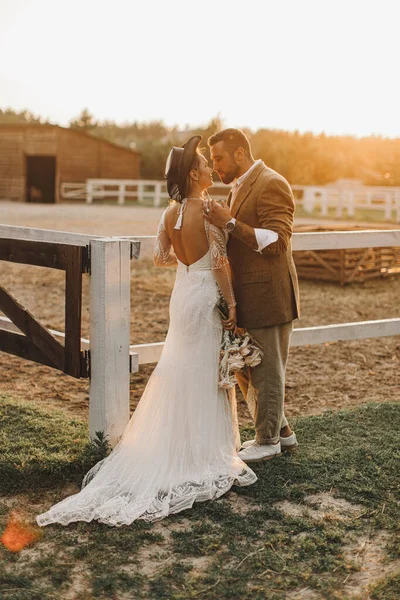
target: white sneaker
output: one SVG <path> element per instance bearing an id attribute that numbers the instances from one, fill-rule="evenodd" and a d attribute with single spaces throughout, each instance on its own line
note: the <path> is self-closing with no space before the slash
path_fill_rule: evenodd
<path id="1" fill-rule="evenodd" d="M 287 451 L 292 451 L 296 448 L 297 448 L 299 444 L 298 444 L 295 432 L 291 432 L 293 433 L 290 436 L 286 437 L 280 437 L 281 447 L 282 452 Z M 255 443 L 255 439 L 244 442 L 242 445 L 242 448 L 246 448 L 250 446 Z"/>
<path id="2" fill-rule="evenodd" d="M 277 444 L 261 445 L 254 441 L 252 444 L 243 449 L 238 452 L 238 457 L 246 463 L 257 462 L 268 460 L 281 455 L 281 445 L 279 441 Z"/>

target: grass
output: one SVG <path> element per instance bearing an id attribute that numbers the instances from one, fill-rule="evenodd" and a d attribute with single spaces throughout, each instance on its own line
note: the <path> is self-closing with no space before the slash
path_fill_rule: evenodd
<path id="1" fill-rule="evenodd" d="M 104 450 L 99 443 L 89 444 L 87 426 L 84 422 L 76 420 L 67 420 L 62 413 L 53 410 L 47 411 L 29 403 L 23 403 L 0 395 L 0 493 L 7 494 L 28 491 L 34 488 L 38 482 L 45 488 L 70 482 L 80 482 L 83 473 L 104 456 Z"/>
<path id="2" fill-rule="evenodd" d="M 371 591 L 371 596 L 370 596 L 372 600 L 399 600 L 400 580 L 400 573 L 389 577 L 384 581 L 377 584 Z"/>
<path id="3" fill-rule="evenodd" d="M 306 588 L 329 600 L 343 599 L 343 585 L 360 566 L 349 549 L 364 535 L 372 537 L 384 529 L 390 536 L 385 552 L 386 561 L 400 558 L 400 505 L 399 501 L 400 483 L 400 405 L 374 404 L 353 410 L 300 419 L 295 427 L 302 446 L 298 453 L 254 466 L 260 480 L 248 488 L 236 488 L 220 500 L 197 505 L 192 509 L 153 525 L 137 521 L 129 527 L 113 528 L 97 523 L 75 523 L 67 527 L 55 526 L 44 528 L 42 537 L 32 548 L 16 554 L 0 549 L 0 597 L 10 600 L 59 598 L 80 581 L 79 599 L 115 598 L 184 600 L 194 598 L 209 600 L 281 600 L 293 591 Z M 60 499 L 60 489 L 67 483 L 80 483 L 82 476 L 104 453 L 104 447 L 94 448 L 87 443 L 87 431 L 84 423 L 71 420 L 59 413 L 2 397 L 0 403 L 0 495 L 0 529 L 6 525 L 10 502 L 15 492 L 33 517 L 38 502 L 52 503 Z M 309 496 L 324 492 L 361 506 L 356 512 L 340 515 L 329 512 L 317 520 L 305 512 L 292 517 L 276 506 L 281 500 L 306 507 L 310 504 Z M 392 600 L 400 598 L 400 574 L 395 572 L 371 587 L 371 599 Z M 254 434 L 249 427 L 242 431 L 244 440 Z"/>

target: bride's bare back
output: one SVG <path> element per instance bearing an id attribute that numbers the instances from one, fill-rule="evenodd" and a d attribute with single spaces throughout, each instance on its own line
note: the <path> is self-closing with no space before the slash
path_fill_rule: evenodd
<path id="1" fill-rule="evenodd" d="M 178 260 L 186 266 L 194 265 L 210 251 L 210 259 L 209 264 L 219 288 L 228 305 L 233 311 L 231 317 L 236 323 L 235 299 L 232 287 L 229 263 L 226 252 L 226 235 L 223 230 L 205 221 L 202 213 L 203 201 L 199 199 L 187 199 L 182 205 L 177 203 L 167 208 L 161 218 L 158 228 L 153 258 L 155 266 L 175 266 Z M 182 222 L 174 229 L 181 217 Z"/>
<path id="2" fill-rule="evenodd" d="M 174 229 L 177 222 L 181 206 L 178 202 L 170 206 L 165 215 L 165 229 L 174 249 L 175 254 L 180 261 L 186 265 L 194 264 L 208 252 L 209 246 L 204 224 L 204 218 L 202 212 L 203 201 L 200 199 L 188 199 L 184 208 L 182 224 L 181 229 Z"/>

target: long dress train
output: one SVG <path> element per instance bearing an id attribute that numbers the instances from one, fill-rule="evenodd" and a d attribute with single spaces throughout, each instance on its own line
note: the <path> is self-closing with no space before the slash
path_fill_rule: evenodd
<path id="1" fill-rule="evenodd" d="M 40 526 L 56 523 L 66 525 L 74 521 L 90 521 L 94 519 L 113 526 L 129 525 L 136 519 L 154 521 L 191 507 L 195 501 L 203 501 L 217 498 L 229 490 L 233 484 L 250 485 L 258 479 L 253 471 L 237 457 L 235 444 L 238 428 L 226 390 L 218 388 L 218 367 L 222 328 L 216 305 L 219 294 L 211 263 L 223 256 L 226 248 L 210 236 L 210 226 L 206 225 L 210 245 L 207 254 L 188 267 L 178 261 L 176 279 L 170 303 L 170 325 L 161 357 L 149 380 L 141 399 L 120 440 L 108 457 L 98 463 L 86 474 L 80 492 L 61 501 L 35 519 Z M 161 246 L 164 214 L 157 235 L 158 251 L 168 261 L 169 249 Z"/>

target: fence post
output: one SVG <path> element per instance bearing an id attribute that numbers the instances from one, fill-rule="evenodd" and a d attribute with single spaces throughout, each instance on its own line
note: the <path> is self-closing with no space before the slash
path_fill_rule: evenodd
<path id="1" fill-rule="evenodd" d="M 309 187 L 306 187 L 304 191 L 303 198 L 303 207 L 305 211 L 309 213 L 313 211 L 314 207 L 314 189 Z"/>
<path id="2" fill-rule="evenodd" d="M 400 223 L 400 190 L 396 190 L 395 196 L 396 208 L 396 223 Z"/>
<path id="3" fill-rule="evenodd" d="M 120 183 L 119 185 L 118 198 L 118 205 L 123 205 L 125 202 L 125 185 L 124 183 Z"/>
<path id="4" fill-rule="evenodd" d="M 139 182 L 137 185 L 137 202 L 140 203 L 143 201 L 144 189 L 144 188 L 143 184 Z"/>
<path id="5" fill-rule="evenodd" d="M 336 207 L 336 216 L 338 217 L 342 217 L 343 215 L 343 207 L 344 201 L 343 203 L 345 192 L 341 191 L 340 193 L 339 191 L 338 201 Z"/>
<path id="6" fill-rule="evenodd" d="M 328 214 L 328 195 L 326 190 L 322 190 L 320 198 L 321 216 L 327 216 Z"/>
<path id="7" fill-rule="evenodd" d="M 93 202 L 93 186 L 91 181 L 87 179 L 86 184 L 86 203 L 90 203 L 89 204 Z"/>
<path id="8" fill-rule="evenodd" d="M 351 216 L 355 216 L 355 194 L 352 190 L 348 192 L 347 203 L 347 212 L 349 217 Z"/>
<path id="9" fill-rule="evenodd" d="M 392 219 L 392 194 L 390 193 L 386 193 L 385 196 L 385 202 L 384 217 L 387 221 Z"/>
<path id="10" fill-rule="evenodd" d="M 129 357 L 130 329 L 130 241 L 113 238 L 104 238 L 90 241 L 91 269 L 90 296 L 90 338 L 91 342 L 89 419 L 89 434 L 92 439 L 97 431 L 103 431 L 108 437 L 110 443 L 113 447 L 119 440 L 129 420 L 129 391 L 130 380 Z"/>
<path id="11" fill-rule="evenodd" d="M 161 187 L 162 183 L 160 182 L 156 182 L 155 185 L 154 205 L 155 207 L 159 207 L 161 203 Z"/>

